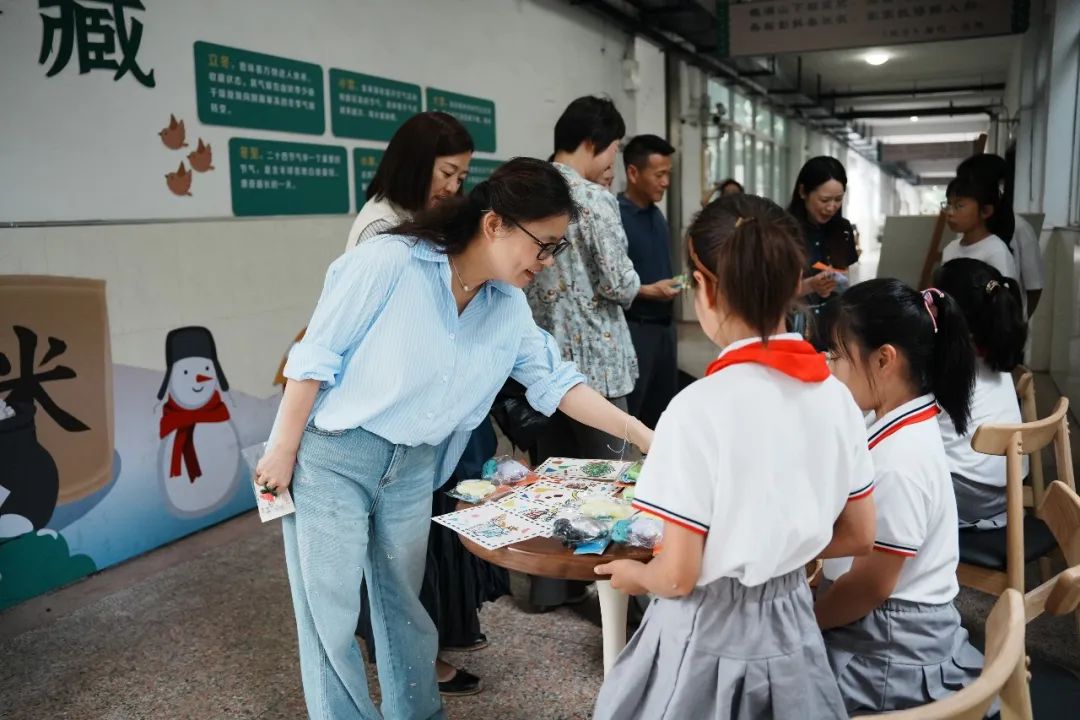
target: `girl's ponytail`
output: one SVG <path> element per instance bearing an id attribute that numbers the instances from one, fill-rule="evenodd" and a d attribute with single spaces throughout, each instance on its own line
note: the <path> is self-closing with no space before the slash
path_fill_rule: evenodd
<path id="1" fill-rule="evenodd" d="M 885 345 L 892 345 L 906 360 L 910 384 L 919 394 L 933 393 L 941 406 L 949 415 L 959 434 L 965 434 L 970 420 L 970 403 L 975 381 L 975 358 L 963 312 L 955 300 L 946 293 L 934 287 L 920 293 L 897 279 L 877 278 L 854 285 L 839 297 L 829 315 L 828 335 L 834 351 L 847 355 L 849 346 L 859 348 L 864 366 L 871 352 Z"/>
<path id="2" fill-rule="evenodd" d="M 923 302 L 933 321 L 934 331 L 932 355 L 927 371 L 930 388 L 939 404 L 949 414 L 958 434 L 965 435 L 970 419 L 970 404 L 975 382 L 975 359 L 963 310 L 951 296 L 935 287 L 922 291 Z"/>
<path id="3" fill-rule="evenodd" d="M 1027 324 L 1024 318 L 1018 283 L 1004 276 L 994 267 L 984 262 L 969 258 L 958 258 L 943 265 L 935 274 L 935 284 L 955 299 L 964 313 L 976 352 L 993 371 L 1010 372 L 1022 361 L 1027 335 Z"/>

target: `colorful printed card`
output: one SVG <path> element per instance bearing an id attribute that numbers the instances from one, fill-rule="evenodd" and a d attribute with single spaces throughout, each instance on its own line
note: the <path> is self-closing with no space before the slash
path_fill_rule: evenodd
<path id="1" fill-rule="evenodd" d="M 599 481 L 614 481 L 619 479 L 620 475 L 631 463 L 626 461 L 616 460 L 595 460 L 554 457 L 547 460 L 538 467 L 535 472 L 542 478 L 559 477 L 581 478 Z"/>
<path id="2" fill-rule="evenodd" d="M 622 489 L 611 483 L 572 479 L 543 480 L 515 491 L 514 495 L 548 507 L 562 507 L 569 503 L 580 502 L 584 497 L 597 495 L 612 496 L 618 493 Z"/>
<path id="3" fill-rule="evenodd" d="M 488 503 L 435 517 L 434 521 L 451 529 L 487 549 L 492 550 L 535 537 L 543 535 L 544 529 L 540 526 L 500 507 L 495 503 Z"/>
<path id="4" fill-rule="evenodd" d="M 264 523 L 295 512 L 295 507 L 288 488 L 280 490 L 275 494 L 263 491 L 262 487 L 253 483 L 260 519 Z"/>
<path id="5" fill-rule="evenodd" d="M 500 500 L 495 501 L 495 505 L 502 509 L 537 525 L 542 528 L 544 537 L 550 537 L 553 531 L 554 520 L 560 509 L 560 506 L 545 505 L 518 493 L 514 493 Z"/>

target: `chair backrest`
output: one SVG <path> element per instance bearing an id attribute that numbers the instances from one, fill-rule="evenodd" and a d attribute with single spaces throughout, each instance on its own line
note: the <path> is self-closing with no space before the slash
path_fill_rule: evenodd
<path id="1" fill-rule="evenodd" d="M 1041 510 L 1045 522 L 1056 539 L 1068 566 L 1080 566 L 1080 496 L 1063 482 L 1055 481 L 1049 487 Z"/>
<path id="2" fill-rule="evenodd" d="M 1045 612 L 1056 615 L 1062 615 L 1075 611 L 1080 605 L 1080 496 L 1062 482 L 1055 480 L 1047 490 L 1045 499 L 1040 508 L 1040 515 L 1051 531 L 1066 560 L 1066 569 L 1025 594 L 1025 612 L 1029 622 Z"/>
<path id="3" fill-rule="evenodd" d="M 1075 611 L 1080 605 L 1080 565 L 1065 569 L 1054 578 L 1054 585 L 1045 603 L 1045 611 L 1053 615 L 1064 615 Z"/>
<path id="4" fill-rule="evenodd" d="M 1062 397 L 1049 416 L 1040 420 L 1015 424 L 999 424 L 989 423 L 979 426 L 971 441 L 972 448 L 981 453 L 1002 456 L 1006 455 L 1011 437 L 1016 433 L 1020 434 L 1021 447 L 1020 452 L 1025 455 L 1030 455 L 1042 449 L 1052 442 L 1060 434 L 1060 441 L 1068 442 L 1067 412 L 1069 405 L 1068 398 Z"/>
<path id="5" fill-rule="evenodd" d="M 1038 420 L 1034 378 L 1032 371 L 1024 365 L 1017 365 L 1012 371 L 1013 381 L 1021 412 L 1021 418 L 1024 423 L 1030 423 Z M 1029 476 L 1032 495 L 1032 506 L 1037 510 L 1044 500 L 1045 488 L 1042 459 L 1042 451 L 1031 453 L 1029 461 Z"/>
<path id="6" fill-rule="evenodd" d="M 1026 366 L 1018 365 L 1012 371 L 1015 390 L 1021 407 L 1021 414 L 1023 422 L 1031 422 L 1037 419 L 1036 409 L 1034 405 L 1035 394 L 1034 389 L 1034 375 Z"/>
<path id="7" fill-rule="evenodd" d="M 996 697 L 1001 696 L 1001 720 L 1031 720 L 1032 716 L 1026 666 L 1024 602 L 1020 593 L 1012 589 L 1006 589 L 994 605 L 986 624 L 986 650 L 984 664 L 981 674 L 972 684 L 948 697 L 930 704 L 906 710 L 872 716 L 879 720 L 980 720 Z"/>

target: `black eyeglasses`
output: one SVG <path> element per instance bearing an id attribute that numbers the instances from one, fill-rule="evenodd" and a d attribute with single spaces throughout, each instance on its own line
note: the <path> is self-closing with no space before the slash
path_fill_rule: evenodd
<path id="1" fill-rule="evenodd" d="M 537 255 L 537 260 L 543 261 L 547 259 L 556 257 L 570 247 L 571 243 L 564 237 L 553 243 L 543 242 L 532 233 L 516 221 L 510 220 L 513 224 L 529 236 L 540 248 L 540 250 Z"/>

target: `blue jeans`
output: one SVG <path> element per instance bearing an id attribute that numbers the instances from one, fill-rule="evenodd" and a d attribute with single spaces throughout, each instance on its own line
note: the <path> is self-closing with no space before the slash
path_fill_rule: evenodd
<path id="1" fill-rule="evenodd" d="M 361 428 L 331 433 L 309 425 L 300 444 L 292 489 L 297 512 L 283 519 L 286 559 L 298 631 L 301 672 L 308 715 L 315 720 L 375 719 L 380 717 L 369 695 L 364 666 L 353 631 L 358 620 L 361 578 L 367 578 L 372 608 L 372 621 L 382 699 L 382 717 L 396 719 L 444 718 L 434 665 L 438 649 L 438 633 L 419 600 L 430 524 L 432 484 L 440 448 L 425 445 L 414 447 L 395 445 Z"/>

